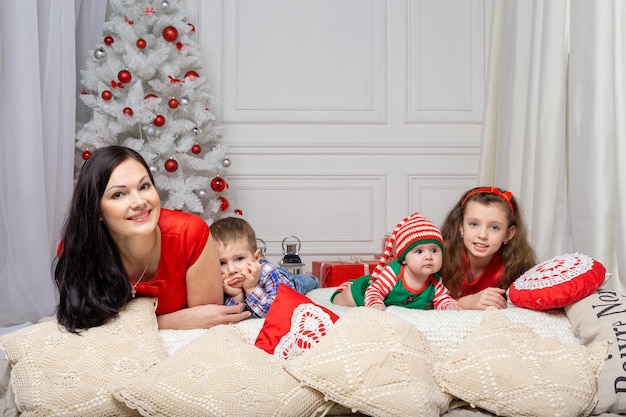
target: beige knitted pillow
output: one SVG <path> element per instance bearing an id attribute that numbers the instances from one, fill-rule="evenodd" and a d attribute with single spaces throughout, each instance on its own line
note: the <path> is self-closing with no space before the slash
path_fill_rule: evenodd
<path id="1" fill-rule="evenodd" d="M 501 312 L 493 308 L 486 311 L 482 324 L 461 343 L 459 350 L 446 360 L 435 365 L 434 378 L 444 390 L 474 406 L 480 407 L 500 416 L 520 417 L 567 416 L 588 415 L 596 403 L 596 379 L 606 356 L 607 343 L 599 343 L 590 347 L 577 344 L 563 344 L 555 338 L 540 337 L 533 331 L 524 325 L 513 323 Z"/>
<path id="2" fill-rule="evenodd" d="M 451 398 L 440 390 L 431 375 L 433 362 L 445 358 L 440 351 L 435 352 L 421 333 L 407 322 L 389 313 L 365 307 L 355 307 L 339 318 L 323 339 L 309 350 L 297 357 L 284 362 L 284 367 L 304 384 L 322 392 L 327 398 L 348 408 L 370 416 L 439 416 L 448 408 Z"/>
<path id="3" fill-rule="evenodd" d="M 128 303 L 119 313 L 118 317 L 101 326 L 89 329 L 78 335 L 68 332 L 58 324 L 56 320 L 33 325 L 1 337 L 0 343 L 13 367 L 11 374 L 15 400 L 22 417 L 37 416 L 74 416 L 78 417 L 123 416 L 137 416 L 137 413 L 115 400 L 112 394 L 117 386 L 155 364 L 167 355 L 158 333 L 155 313 L 156 298 L 139 298 Z"/>
<path id="4" fill-rule="evenodd" d="M 275 357 L 247 342 L 244 334 L 235 326 L 222 325 L 214 327 L 186 346 L 181 348 L 168 358 L 148 371 L 147 375 L 135 379 L 115 393 L 115 397 L 134 409 L 138 409 L 142 416 L 302 416 L 312 415 L 314 411 L 328 407 L 320 393 L 304 386 L 282 368 L 282 359 Z"/>

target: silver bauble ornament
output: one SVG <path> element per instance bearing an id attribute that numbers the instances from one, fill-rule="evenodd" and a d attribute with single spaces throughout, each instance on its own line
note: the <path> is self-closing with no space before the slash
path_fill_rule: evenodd
<path id="1" fill-rule="evenodd" d="M 149 136 L 155 136 L 157 133 L 157 129 L 152 125 L 148 125 L 150 126 L 145 127 L 146 134 Z"/>
<path id="2" fill-rule="evenodd" d="M 171 10 L 171 6 L 169 1 L 165 0 L 163 0 L 160 7 L 162 12 L 168 12 Z"/>
<path id="3" fill-rule="evenodd" d="M 106 51 L 101 47 L 99 48 L 94 50 L 94 55 L 95 59 L 100 60 L 104 59 L 106 56 Z"/>
<path id="4" fill-rule="evenodd" d="M 231 160 L 226 156 L 225 156 L 222 161 L 222 165 L 227 168 L 231 166 Z"/>
<path id="5" fill-rule="evenodd" d="M 150 172 L 153 174 L 156 174 L 159 170 L 158 166 L 152 165 L 148 168 L 150 168 Z"/>
<path id="6" fill-rule="evenodd" d="M 200 132 L 200 129 L 198 127 L 194 127 L 192 130 L 192 131 L 194 135 L 194 136 L 198 136 Z"/>
<path id="7" fill-rule="evenodd" d="M 202 199 L 206 198 L 208 196 L 208 192 L 204 189 L 199 189 L 197 193 L 198 197 Z"/>
<path id="8" fill-rule="evenodd" d="M 186 96 L 184 96 L 179 99 L 179 105 L 183 106 L 184 107 L 188 106 L 190 103 L 190 101 L 188 97 Z"/>

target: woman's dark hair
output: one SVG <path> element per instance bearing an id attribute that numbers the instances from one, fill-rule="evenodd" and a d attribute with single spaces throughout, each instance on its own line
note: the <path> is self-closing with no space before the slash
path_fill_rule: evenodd
<path id="1" fill-rule="evenodd" d="M 148 165 L 139 153 L 129 148 L 121 146 L 107 146 L 94 151 L 80 169 L 67 216 L 62 229 L 61 240 L 54 267 L 54 281 L 58 289 L 60 298 L 56 313 L 58 322 L 71 332 L 76 333 L 82 330 L 101 325 L 117 315 L 119 311 L 130 299 L 130 283 L 117 248 L 105 225 L 101 220 L 100 202 L 112 172 L 119 164 L 129 159 L 134 159 L 144 166 L 153 184 L 154 180 Z"/>

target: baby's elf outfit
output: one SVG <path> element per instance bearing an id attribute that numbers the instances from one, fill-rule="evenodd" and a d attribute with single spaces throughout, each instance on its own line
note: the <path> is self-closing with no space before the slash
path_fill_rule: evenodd
<path id="1" fill-rule="evenodd" d="M 401 221 L 396 227 L 389 238 L 384 252 L 374 272 L 342 285 L 331 297 L 331 302 L 337 294 L 349 287 L 356 305 L 371 307 L 375 305 L 395 305 L 418 309 L 428 309 L 432 304 L 435 309 L 460 309 L 457 302 L 450 295 L 448 290 L 443 284 L 439 274 L 430 275 L 422 288 L 412 289 L 405 285 L 404 278 L 404 266 L 402 262 L 407 254 L 418 245 L 429 243 L 436 243 L 443 251 L 443 238 L 438 228 L 431 222 L 423 216 L 416 212 Z M 396 258 L 392 260 L 393 252 L 397 254 Z"/>

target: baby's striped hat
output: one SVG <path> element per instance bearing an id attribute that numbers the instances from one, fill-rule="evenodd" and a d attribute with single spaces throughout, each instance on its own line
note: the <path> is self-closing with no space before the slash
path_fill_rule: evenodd
<path id="1" fill-rule="evenodd" d="M 373 274 L 371 275 L 377 275 L 394 259 L 402 262 L 409 251 L 418 245 L 428 243 L 436 243 L 443 251 L 443 239 L 440 231 L 432 222 L 422 215 L 417 212 L 415 212 L 398 223 L 387 242 L 384 252 Z"/>

